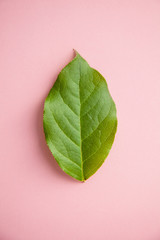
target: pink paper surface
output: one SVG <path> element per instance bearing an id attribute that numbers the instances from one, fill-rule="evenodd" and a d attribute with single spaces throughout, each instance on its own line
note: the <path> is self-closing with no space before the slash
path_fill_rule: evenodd
<path id="1" fill-rule="evenodd" d="M 0 161 L 0 240 L 156 240 L 160 240 L 160 1 L 156 0 L 125 0 L 83 0 L 79 1 L 71 0 L 0 0 Z M 84 58 L 106 78 L 111 93 L 117 105 L 118 123 L 118 129 L 113 147 L 106 161 L 96 174 L 84 183 L 76 181 L 63 173 L 53 158 L 45 142 L 42 123 L 44 100 L 62 68 L 74 57 L 73 48 L 77 50 Z"/>

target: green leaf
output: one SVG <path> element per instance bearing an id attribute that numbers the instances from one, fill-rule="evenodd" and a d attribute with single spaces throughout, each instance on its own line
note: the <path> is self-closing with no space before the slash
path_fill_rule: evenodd
<path id="1" fill-rule="evenodd" d="M 99 72 L 89 66 L 87 62 L 76 52 L 76 56 L 60 73 L 54 85 L 51 89 L 45 101 L 43 122 L 46 141 L 51 152 L 61 168 L 69 175 L 78 180 L 84 181 L 94 174 L 102 164 L 106 158 L 110 150 L 113 143 L 117 127 L 116 106 L 109 92 L 106 81 Z"/>

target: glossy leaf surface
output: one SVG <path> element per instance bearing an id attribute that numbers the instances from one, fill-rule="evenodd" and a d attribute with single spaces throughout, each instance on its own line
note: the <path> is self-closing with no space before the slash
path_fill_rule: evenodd
<path id="1" fill-rule="evenodd" d="M 94 174 L 103 163 L 109 152 L 113 143 L 117 127 L 116 107 L 108 89 L 106 81 L 99 72 L 89 66 L 87 62 L 76 52 L 76 56 L 60 73 L 55 83 L 45 101 L 43 122 L 46 141 L 51 152 L 61 168 L 68 174 L 77 180 L 84 181 Z"/>

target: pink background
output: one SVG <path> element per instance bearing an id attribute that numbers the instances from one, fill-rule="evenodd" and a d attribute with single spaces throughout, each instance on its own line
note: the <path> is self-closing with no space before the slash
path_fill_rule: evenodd
<path id="1" fill-rule="evenodd" d="M 111 0 L 65 0 L 0 0 L 0 143 L 0 240 L 156 240 L 160 240 L 160 0 L 154 0 Z M 118 117 L 118 130 L 114 144 L 109 156 L 98 172 L 85 183 L 78 182 L 63 173 L 53 158 L 45 143 L 42 124 L 43 103 L 59 72 L 74 57 L 73 47 L 87 60 L 90 65 L 100 71 L 107 80 L 110 91 L 117 105 Z"/>

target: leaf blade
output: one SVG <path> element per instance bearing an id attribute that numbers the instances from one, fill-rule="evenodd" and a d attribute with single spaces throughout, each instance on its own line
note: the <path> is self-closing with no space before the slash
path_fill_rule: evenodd
<path id="1" fill-rule="evenodd" d="M 97 71 L 89 66 L 87 62 L 76 52 L 76 57 L 61 71 L 54 85 L 45 101 L 44 110 L 43 122 L 46 141 L 53 155 L 60 166 L 66 173 L 80 181 L 84 181 L 94 174 L 103 163 L 109 152 L 113 143 L 117 127 L 116 108 L 108 89 L 107 83 L 101 74 Z"/>

